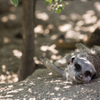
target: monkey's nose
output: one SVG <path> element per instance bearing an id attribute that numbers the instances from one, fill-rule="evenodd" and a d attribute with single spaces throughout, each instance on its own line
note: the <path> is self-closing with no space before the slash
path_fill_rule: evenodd
<path id="1" fill-rule="evenodd" d="M 80 74 L 76 76 L 76 80 L 81 81 L 83 81 L 83 76 Z"/>
<path id="2" fill-rule="evenodd" d="M 80 73 L 78 76 L 78 79 L 82 80 L 83 78 L 83 77 Z"/>
<path id="3" fill-rule="evenodd" d="M 84 77 L 81 75 L 78 76 L 82 79 Z"/>

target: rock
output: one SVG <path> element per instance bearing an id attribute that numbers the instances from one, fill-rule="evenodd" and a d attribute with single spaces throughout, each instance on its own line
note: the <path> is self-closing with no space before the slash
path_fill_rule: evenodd
<path id="1" fill-rule="evenodd" d="M 11 100 L 17 99 L 24 100 L 22 99 L 29 100 L 61 100 L 71 99 L 76 100 L 80 100 L 80 98 L 82 99 L 89 100 L 90 98 L 93 99 L 97 99 L 99 100 L 100 94 L 100 79 L 95 80 L 91 82 L 90 85 L 88 86 L 86 86 L 82 84 L 73 84 L 66 82 L 66 80 L 61 77 L 60 77 L 55 73 L 48 69 L 38 69 L 30 76 L 25 80 L 20 82 L 7 84 L 0 84 L 0 100 L 6 100 L 10 99 Z M 86 94 L 92 94 L 90 95 L 86 96 L 88 95 Z M 91 83 L 95 83 L 93 84 L 91 84 Z M 98 93 L 98 97 L 97 95 Z M 53 74 L 50 74 L 51 73 Z"/>

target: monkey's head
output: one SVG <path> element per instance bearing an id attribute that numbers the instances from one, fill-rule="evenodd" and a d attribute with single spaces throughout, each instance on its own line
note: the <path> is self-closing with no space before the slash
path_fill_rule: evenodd
<path id="1" fill-rule="evenodd" d="M 75 56 L 72 56 L 71 60 L 70 58 L 70 62 L 68 66 L 67 65 L 69 76 L 73 82 L 80 83 L 88 83 L 92 78 L 95 74 L 96 72 L 95 68 L 91 62 L 89 61 L 85 55 L 80 56 L 80 54 L 79 54 Z"/>

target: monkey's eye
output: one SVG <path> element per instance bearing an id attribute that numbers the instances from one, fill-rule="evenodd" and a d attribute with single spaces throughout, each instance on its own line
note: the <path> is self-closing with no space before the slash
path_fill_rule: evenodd
<path id="1" fill-rule="evenodd" d="M 73 62 L 75 58 L 74 57 L 70 60 Z"/>
<path id="2" fill-rule="evenodd" d="M 91 72 L 90 71 L 87 71 L 83 74 L 87 77 L 88 76 L 91 76 Z"/>
<path id="3" fill-rule="evenodd" d="M 96 77 L 96 72 L 92 77 L 92 79 L 95 79 Z"/>
<path id="4" fill-rule="evenodd" d="M 81 71 L 81 66 L 80 65 L 76 63 L 74 66 L 75 66 L 75 70 L 77 71 Z"/>
<path id="5" fill-rule="evenodd" d="M 72 56 L 69 62 L 69 65 L 71 62 L 72 64 L 75 58 L 75 56 Z"/>

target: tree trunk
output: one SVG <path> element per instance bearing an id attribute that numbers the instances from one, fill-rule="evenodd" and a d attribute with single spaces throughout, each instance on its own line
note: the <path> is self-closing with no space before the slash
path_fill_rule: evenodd
<path id="1" fill-rule="evenodd" d="M 34 30 L 33 19 L 33 14 L 34 16 L 33 12 L 34 10 L 32 9 L 36 7 L 33 7 L 33 0 L 23 0 L 23 20 L 22 24 L 23 22 L 22 26 L 23 30 L 22 28 L 23 32 L 23 53 L 21 65 L 19 69 L 19 74 L 18 78 L 19 76 L 19 81 L 23 80 L 33 73 L 35 69 L 35 66 L 33 58 L 34 56 L 34 49 L 35 51 L 34 44 L 34 35 L 33 28 Z"/>

